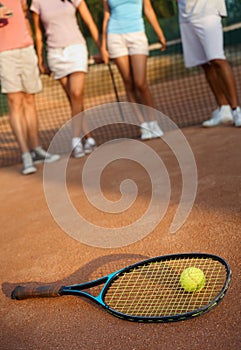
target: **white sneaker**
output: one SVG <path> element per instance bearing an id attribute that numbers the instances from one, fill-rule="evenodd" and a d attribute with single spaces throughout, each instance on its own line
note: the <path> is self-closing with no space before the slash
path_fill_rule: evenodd
<path id="1" fill-rule="evenodd" d="M 148 122 L 144 122 L 140 124 L 141 128 L 141 140 L 147 140 L 152 138 L 152 132 L 151 130 Z"/>
<path id="2" fill-rule="evenodd" d="M 237 127 L 241 127 L 241 111 L 240 107 L 238 107 L 234 110 L 233 111 L 233 115 L 234 125 Z"/>
<path id="3" fill-rule="evenodd" d="M 84 150 L 83 145 L 80 138 L 73 138 L 72 143 L 73 153 L 73 157 L 76 158 L 80 158 L 84 156 L 85 154 Z"/>
<path id="4" fill-rule="evenodd" d="M 92 137 L 88 137 L 85 142 L 84 146 L 84 150 L 85 154 L 89 154 L 90 153 L 94 150 L 96 146 L 96 142 L 95 141 Z"/>
<path id="5" fill-rule="evenodd" d="M 149 125 L 150 130 L 151 128 L 152 134 L 152 138 L 162 137 L 164 134 L 160 127 L 159 126 L 157 121 L 152 121 L 148 123 Z"/>
<path id="6" fill-rule="evenodd" d="M 211 117 L 210 119 L 203 122 L 202 125 L 204 127 L 212 127 L 217 126 L 221 124 L 224 124 L 233 122 L 233 118 L 232 111 L 229 105 L 224 105 L 219 108 L 218 108 L 213 112 Z"/>
<path id="7" fill-rule="evenodd" d="M 22 154 L 23 167 L 22 172 L 23 175 L 26 175 L 34 173 L 37 171 L 36 167 L 34 165 L 30 152 L 26 152 Z"/>
<path id="8" fill-rule="evenodd" d="M 38 147 L 32 150 L 31 153 L 32 158 L 34 163 L 36 164 L 45 162 L 46 163 L 51 163 L 56 161 L 60 159 L 60 156 L 57 154 L 52 154 L 46 151 L 40 146 L 38 146 Z"/>

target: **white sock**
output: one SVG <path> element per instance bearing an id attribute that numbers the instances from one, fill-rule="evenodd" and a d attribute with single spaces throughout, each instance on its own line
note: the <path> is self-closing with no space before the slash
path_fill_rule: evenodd
<path id="1" fill-rule="evenodd" d="M 28 150 L 27 152 L 22 153 L 22 158 L 29 157 L 30 156 L 31 158 L 31 154 Z"/>
<path id="2" fill-rule="evenodd" d="M 73 137 L 72 140 L 72 147 L 73 149 L 80 145 L 81 143 L 81 138 L 79 137 Z"/>

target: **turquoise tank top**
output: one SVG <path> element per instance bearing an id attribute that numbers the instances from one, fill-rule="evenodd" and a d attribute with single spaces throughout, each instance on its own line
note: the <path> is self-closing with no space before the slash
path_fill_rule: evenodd
<path id="1" fill-rule="evenodd" d="M 110 16 L 107 29 L 107 33 L 124 34 L 124 33 L 143 32 L 144 30 L 144 23 L 142 14 L 143 8 L 143 0 L 108 0 L 108 4 L 110 9 Z"/>

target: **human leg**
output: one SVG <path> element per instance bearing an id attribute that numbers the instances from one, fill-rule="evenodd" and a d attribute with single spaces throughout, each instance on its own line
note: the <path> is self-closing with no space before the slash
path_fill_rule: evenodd
<path id="1" fill-rule="evenodd" d="M 230 104 L 224 92 L 224 88 L 222 79 L 218 76 L 218 73 L 216 67 L 212 62 L 203 64 L 202 67 L 204 71 L 206 80 L 208 83 L 214 96 L 218 106 L 226 105 Z"/>
<path id="2" fill-rule="evenodd" d="M 59 159 L 60 157 L 59 155 L 50 153 L 45 151 L 40 144 L 38 128 L 38 121 L 36 108 L 35 101 L 35 95 L 33 94 L 23 93 L 23 109 L 25 125 L 26 133 L 26 139 L 29 151 L 31 149 L 31 156 L 32 160 L 35 164 L 44 162 L 49 163 L 53 162 Z"/>
<path id="3" fill-rule="evenodd" d="M 203 31 L 204 35 L 202 36 L 203 44 L 208 61 L 211 68 L 210 69 L 214 76 L 210 75 L 207 79 L 209 78 L 209 84 L 214 94 L 220 108 L 221 122 L 232 121 L 233 118 L 235 126 L 241 126 L 241 115 L 240 108 L 238 105 L 238 98 L 235 80 L 231 66 L 227 60 L 224 53 L 222 24 L 220 16 L 208 16 L 203 19 Z M 223 111 L 224 107 L 229 110 L 227 104 L 232 108 L 232 114 L 229 112 L 228 120 Z M 205 73 L 209 74 L 209 70 Z"/>
<path id="4" fill-rule="evenodd" d="M 72 136 L 73 134 L 72 142 L 72 146 L 74 150 L 74 157 L 77 158 L 84 156 L 86 152 L 86 154 L 91 153 L 96 145 L 95 141 L 88 130 L 88 126 L 86 121 L 82 115 L 82 118 L 76 116 L 84 112 L 83 94 L 84 90 L 85 76 L 85 72 L 74 72 L 67 76 L 62 78 L 59 80 L 66 94 L 70 104 L 71 109 L 72 123 Z M 82 130 L 86 136 L 86 140 L 84 146 L 83 145 L 80 136 Z"/>
<path id="5" fill-rule="evenodd" d="M 218 108 L 213 113 L 211 119 L 203 122 L 203 127 L 209 127 L 218 125 L 222 123 L 232 122 L 233 118 L 231 108 L 235 104 L 237 103 L 237 94 L 235 94 L 235 83 L 231 67 L 225 57 L 223 45 L 223 35 L 221 19 L 219 15 L 210 15 L 190 22 L 181 24 L 181 31 L 183 40 L 183 44 L 185 64 L 187 67 L 200 66 L 203 68 L 206 79 L 217 103 Z"/>
<path id="6" fill-rule="evenodd" d="M 133 113 L 137 116 L 138 120 L 141 125 L 141 137 L 144 141 L 144 139 L 149 139 L 153 136 L 152 135 L 148 127 L 148 125 L 145 121 L 143 116 L 137 105 L 138 99 L 136 94 L 135 83 L 134 85 L 133 73 L 130 58 L 130 56 L 120 56 L 122 57 L 115 58 L 114 61 L 117 66 L 118 69 L 123 81 L 125 88 L 127 99 L 129 102 L 133 103 Z"/>
<path id="7" fill-rule="evenodd" d="M 34 94 L 30 94 L 24 93 L 23 96 L 23 102 L 24 116 L 26 127 L 26 135 L 28 143 L 28 148 L 33 149 L 39 146 L 40 144 L 38 130 L 38 122 L 36 109 L 35 102 L 35 96 Z"/>
<path id="8" fill-rule="evenodd" d="M 149 88 L 147 84 L 146 77 L 146 65 L 147 55 L 134 55 L 130 56 L 124 56 L 113 59 L 117 66 L 121 76 L 124 83 L 125 89 L 127 96 L 128 101 L 133 103 L 134 112 L 138 119 L 141 126 L 141 139 L 144 140 L 149 139 L 155 137 L 159 137 L 163 135 L 162 131 L 159 127 L 156 120 L 154 119 L 152 115 L 148 116 L 148 121 L 146 121 L 141 111 L 136 104 L 140 100 L 141 104 L 143 104 L 153 108 L 153 103 Z"/>
<path id="9" fill-rule="evenodd" d="M 14 93 L 8 93 L 7 96 L 8 105 L 9 113 L 9 120 L 11 128 L 14 134 L 19 146 L 22 153 L 29 152 L 29 149 L 27 139 L 27 131 L 26 122 L 24 114 L 24 93 L 22 92 L 18 92 Z"/>
<path id="10" fill-rule="evenodd" d="M 137 116 L 138 120 L 141 125 L 145 123 L 144 118 L 136 104 L 137 104 L 138 100 L 137 97 L 133 78 L 133 74 L 130 60 L 130 56 L 122 56 L 114 59 L 114 61 L 118 69 L 123 81 L 126 93 L 127 99 L 129 102 L 133 103 L 133 111 L 136 116 Z M 152 138 L 151 137 L 151 135 L 147 127 L 147 125 L 143 125 L 146 126 L 141 131 L 143 135 L 146 134 L 146 139 Z"/>
<path id="11" fill-rule="evenodd" d="M 229 63 L 226 59 L 214 59 L 208 64 L 204 66 L 205 75 L 210 86 L 213 92 L 217 102 L 219 106 L 229 104 L 233 110 L 238 107 L 238 100 L 236 87 L 234 75 L 231 67 Z"/>
<path id="12" fill-rule="evenodd" d="M 139 94 L 141 103 L 148 106 L 153 108 L 154 106 L 153 100 L 148 86 L 146 77 L 147 65 L 147 56 L 145 55 L 132 55 L 131 58 L 131 65 L 133 77 L 134 85 Z"/>
<path id="13" fill-rule="evenodd" d="M 214 96 L 218 107 L 212 114 L 211 118 L 205 121 L 201 124 L 205 127 L 211 127 L 216 126 L 222 123 L 229 123 L 233 121 L 230 105 L 229 107 L 229 102 L 225 95 L 223 86 L 223 82 L 220 78 L 216 69 L 216 66 L 211 62 L 202 65 L 205 75 L 207 81 L 212 92 Z"/>
<path id="14" fill-rule="evenodd" d="M 204 121 L 203 126 L 207 127 L 219 125 L 221 123 L 229 123 L 234 121 L 236 126 L 241 126 L 241 116 L 238 107 L 238 100 L 236 87 L 235 80 L 232 69 L 229 63 L 226 59 L 214 59 L 208 65 L 203 66 L 207 80 L 216 100 L 219 107 L 213 114 L 210 120 Z"/>
<path id="15" fill-rule="evenodd" d="M 153 113 L 154 104 L 147 81 L 147 55 L 136 55 L 131 55 L 131 65 L 133 74 L 134 86 L 140 97 L 140 100 L 143 105 L 150 107 L 148 118 L 148 122 L 142 123 L 143 130 L 142 135 L 142 139 L 148 138 L 152 138 L 159 137 L 163 136 L 163 132 L 160 128 L 156 119 Z M 147 136 L 145 129 L 149 131 Z"/>
<path id="16" fill-rule="evenodd" d="M 24 92 L 18 92 L 16 93 L 7 93 L 7 97 L 9 112 L 9 117 L 10 125 L 17 141 L 22 154 L 22 158 L 23 164 L 22 174 L 26 175 L 28 174 L 35 173 L 37 169 L 36 168 L 33 163 L 32 157 L 30 151 L 27 138 L 28 134 L 27 125 L 24 113 Z"/>
<path id="17" fill-rule="evenodd" d="M 84 109 L 83 100 L 83 96 L 85 77 L 85 73 L 83 72 L 77 72 L 70 74 L 67 76 L 60 79 L 59 78 L 60 83 L 64 90 L 66 94 L 70 104 L 71 110 L 72 123 L 72 127 L 73 137 L 79 137 L 80 135 L 81 129 L 81 125 L 79 121 L 79 118 L 73 118 L 83 111 Z"/>
<path id="18" fill-rule="evenodd" d="M 37 65 L 37 57 L 34 48 L 31 46 L 25 48 L 7 51 L 0 54 L 0 63 L 2 92 L 6 93 L 8 102 L 10 125 L 18 143 L 21 152 L 22 152 L 23 167 L 22 174 L 29 174 L 36 171 L 30 151 L 34 148 L 41 148 L 42 156 L 44 155 L 46 159 L 53 161 L 59 159 L 59 156 L 50 154 L 45 151 L 39 146 L 38 127 L 36 109 L 35 105 L 34 94 L 40 91 L 42 86 Z"/>
<path id="19" fill-rule="evenodd" d="M 80 114 L 83 111 L 83 99 L 81 95 L 82 105 L 82 106 L 80 105 L 75 104 L 75 99 L 71 94 L 70 81 L 69 83 L 70 78 L 69 74 L 68 76 L 64 76 L 63 78 L 59 79 L 59 81 L 65 92 L 70 104 L 72 121 L 72 146 L 74 157 L 77 158 L 83 157 L 85 154 L 84 155 L 83 145 L 80 137 L 81 129 L 81 123 L 80 118 L 72 118 L 77 115 L 74 113 L 78 110 Z M 79 106 L 79 108 L 76 107 Z"/>
<path id="20" fill-rule="evenodd" d="M 132 68 L 130 62 L 130 57 L 128 55 L 124 56 L 118 57 L 114 59 L 113 60 L 117 67 L 123 81 L 128 101 L 133 103 L 137 103 L 137 98 L 134 84 L 133 77 Z"/>
<path id="21" fill-rule="evenodd" d="M 139 32 L 137 33 L 129 33 L 121 35 L 114 34 L 110 34 L 107 36 L 108 48 L 110 56 L 114 61 L 119 71 L 123 81 L 128 101 L 133 103 L 133 110 L 135 115 L 136 115 L 141 126 L 141 138 L 144 139 L 161 136 L 163 133 L 160 129 L 156 121 L 152 116 L 144 116 L 141 109 L 137 105 L 138 102 L 153 108 L 153 102 L 146 79 L 146 67 L 148 52 L 148 41 L 144 32 Z M 155 128 L 155 134 L 150 130 Z M 153 125 L 149 126 L 149 119 Z M 157 128 L 158 130 L 159 135 L 157 135 Z M 138 56 L 138 59 L 133 59 Z"/>

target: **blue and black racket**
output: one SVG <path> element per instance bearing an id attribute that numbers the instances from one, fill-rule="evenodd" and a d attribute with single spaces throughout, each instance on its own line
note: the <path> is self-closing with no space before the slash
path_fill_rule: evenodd
<path id="1" fill-rule="evenodd" d="M 199 316 L 209 311 L 220 302 L 221 302 L 229 287 L 231 279 L 231 271 L 227 262 L 223 259 L 215 255 L 198 253 L 187 253 L 183 254 L 168 255 L 152 258 L 132 265 L 119 270 L 106 276 L 90 282 L 57 288 L 52 286 L 42 286 L 32 289 L 28 287 L 20 286 L 16 287 L 13 291 L 11 297 L 18 300 L 30 298 L 47 297 L 57 297 L 67 295 L 82 296 L 88 298 L 97 303 L 113 315 L 129 321 L 146 322 L 168 322 L 185 320 Z M 180 277 L 183 271 L 189 267 L 193 267 L 201 269 L 205 276 L 205 285 L 200 291 L 188 292 L 182 288 L 180 281 Z M 96 297 L 89 292 L 90 288 L 103 285 L 100 292 Z"/>

